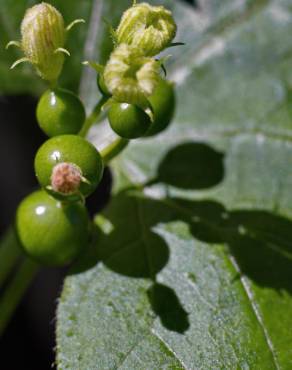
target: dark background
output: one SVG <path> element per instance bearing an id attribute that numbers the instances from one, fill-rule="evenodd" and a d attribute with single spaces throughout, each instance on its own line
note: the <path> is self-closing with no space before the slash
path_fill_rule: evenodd
<path id="1" fill-rule="evenodd" d="M 43 370 L 52 369 L 54 360 L 55 334 L 55 313 L 57 300 L 62 288 L 63 279 L 66 273 L 66 269 L 45 268 L 37 275 L 19 306 L 0 341 L 1 365 L 3 370 L 18 370 L 22 369 L 35 370 Z M 35 117 L 36 100 L 28 96 L 0 97 L 0 121 L 1 125 L 0 150 L 1 185 L 0 190 L 0 238 L 13 222 L 15 211 L 19 203 L 23 198 L 38 186 L 33 172 L 33 162 L 35 154 L 40 145 L 45 141 L 46 137 L 38 127 Z M 111 183 L 108 169 L 98 190 L 88 201 L 88 206 L 91 213 L 98 211 L 107 201 Z M 195 0 L 185 0 L 187 1 L 195 6 Z"/>

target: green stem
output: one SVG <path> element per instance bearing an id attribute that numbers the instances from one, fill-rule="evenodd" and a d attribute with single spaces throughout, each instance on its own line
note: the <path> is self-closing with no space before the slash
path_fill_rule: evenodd
<path id="1" fill-rule="evenodd" d="M 111 143 L 105 148 L 100 151 L 101 155 L 103 159 L 105 165 L 122 151 L 127 145 L 129 141 L 125 139 L 117 137 L 112 143 Z M 93 111 L 87 118 L 80 132 L 79 133 L 80 136 L 85 137 L 93 124 L 95 123 L 99 116 L 101 112 L 103 105 L 107 102 L 108 98 L 108 97 L 103 96 L 100 100 L 96 105 Z"/>
<path id="2" fill-rule="evenodd" d="M 7 234 L 7 235 L 1 243 L 0 252 L 0 288 L 4 284 L 16 263 L 23 255 L 23 254 L 16 239 L 16 236 L 12 229 Z"/>
<path id="3" fill-rule="evenodd" d="M 34 277 L 39 267 L 35 262 L 33 262 L 27 258 L 25 258 L 12 280 L 6 288 L 1 298 L 0 303 L 0 335 L 2 334 L 13 313 L 30 283 Z"/>
<path id="4" fill-rule="evenodd" d="M 100 153 L 103 159 L 103 161 L 105 165 L 115 157 L 128 145 L 129 141 L 129 140 L 118 137 L 110 144 L 102 150 L 101 151 Z"/>
<path id="5" fill-rule="evenodd" d="M 48 84 L 50 89 L 52 89 L 52 90 L 57 88 L 58 86 L 58 80 L 51 80 L 53 81 L 49 81 Z"/>
<path id="6" fill-rule="evenodd" d="M 87 134 L 92 125 L 95 123 L 101 112 L 102 107 L 108 99 L 107 97 L 102 96 L 102 97 L 100 100 L 96 105 L 93 111 L 87 118 L 80 132 L 79 133 L 80 136 L 85 137 L 86 137 Z"/>

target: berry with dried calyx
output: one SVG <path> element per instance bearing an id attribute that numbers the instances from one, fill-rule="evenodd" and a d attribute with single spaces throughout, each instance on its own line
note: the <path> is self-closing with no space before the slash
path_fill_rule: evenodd
<path id="1" fill-rule="evenodd" d="M 86 197 L 92 193 L 96 188 L 102 177 L 103 171 L 103 162 L 99 153 L 93 145 L 86 140 L 79 136 L 71 135 L 63 135 L 54 137 L 48 140 L 41 146 L 36 155 L 35 162 L 35 172 L 40 184 L 44 188 L 54 196 L 60 199 L 67 199 L 71 200 L 80 199 L 80 196 Z"/>
<path id="2" fill-rule="evenodd" d="M 66 195 L 77 193 L 79 188 L 82 181 L 82 171 L 74 164 L 70 163 L 62 162 L 53 167 L 51 178 L 52 191 Z"/>

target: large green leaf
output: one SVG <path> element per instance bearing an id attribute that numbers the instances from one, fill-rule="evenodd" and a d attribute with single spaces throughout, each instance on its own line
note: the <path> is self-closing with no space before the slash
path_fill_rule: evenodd
<path id="1" fill-rule="evenodd" d="M 59 369 L 103 369 L 290 369 L 292 365 L 292 296 L 292 200 L 291 193 L 292 137 L 291 94 L 292 8 L 290 0 L 201 0 L 196 10 L 182 3 L 164 0 L 165 4 L 173 10 L 180 30 L 177 40 L 186 42 L 187 46 L 170 50 L 174 58 L 168 63 L 169 77 L 177 81 L 177 112 L 172 128 L 156 138 L 134 141 L 113 164 L 114 189 L 112 198 L 106 210 L 96 218 L 96 237 L 88 254 L 66 279 L 57 314 L 57 361 Z M 68 13 L 88 18 L 89 31 L 85 39 L 85 28 L 80 34 L 80 41 L 71 47 L 86 49 L 86 58 L 104 60 L 110 49 L 100 15 L 114 21 L 130 1 L 94 1 L 53 2 Z M 94 74 L 85 69 L 82 73 L 81 93 L 89 108 L 94 104 L 97 96 Z M 75 87 L 82 71 L 74 59 L 64 74 L 64 83 Z M 91 131 L 91 139 L 100 145 L 99 127 Z M 7 91 L 18 91 L 19 86 L 9 88 L 7 81 Z M 82 58 L 76 51 L 77 62 Z"/>
<path id="2" fill-rule="evenodd" d="M 203 1 L 198 10 L 169 2 L 175 13 L 181 31 L 179 38 L 187 42 L 187 47 L 175 50 L 169 75 L 177 81 L 178 108 L 174 124 L 166 133 L 155 138 L 133 142 L 113 165 L 114 194 L 106 210 L 96 218 L 97 236 L 90 256 L 66 279 L 58 310 L 57 342 L 59 369 L 290 369 L 292 365 L 291 329 L 292 289 L 292 204 L 291 192 L 292 176 L 289 169 L 292 164 L 290 91 L 292 38 L 292 8 L 288 1 L 278 1 Z M 91 136 L 98 143 L 98 131 L 93 129 Z"/>

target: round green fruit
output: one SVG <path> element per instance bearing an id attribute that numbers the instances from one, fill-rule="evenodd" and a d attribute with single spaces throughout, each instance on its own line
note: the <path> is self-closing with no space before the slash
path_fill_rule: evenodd
<path id="1" fill-rule="evenodd" d="M 132 104 L 124 103 L 113 103 L 109 110 L 108 116 L 110 125 L 113 130 L 120 136 L 127 139 L 134 139 L 143 136 L 149 128 L 151 124 L 151 121 L 149 117 L 143 110 L 136 106 Z"/>
<path id="2" fill-rule="evenodd" d="M 50 89 L 44 92 L 39 101 L 37 108 L 37 118 L 39 125 L 44 132 L 50 137 L 67 134 L 77 134 L 81 129 L 84 123 L 86 116 L 84 106 L 78 97 L 70 91 L 59 88 L 54 89 Z"/>
<path id="3" fill-rule="evenodd" d="M 111 96 L 111 94 L 107 88 L 107 86 L 105 84 L 104 77 L 102 73 L 97 75 L 97 85 L 101 94 L 107 97 Z"/>
<path id="4" fill-rule="evenodd" d="M 41 186 L 54 196 L 59 199 L 76 200 L 80 199 L 80 195 L 85 197 L 89 195 L 95 190 L 103 175 L 103 162 L 99 153 L 93 145 L 86 140 L 79 136 L 71 135 L 63 135 L 49 139 L 41 146 L 36 155 L 35 160 L 35 172 Z"/>
<path id="5" fill-rule="evenodd" d="M 167 128 L 173 118 L 175 106 L 175 95 L 174 91 L 173 84 L 166 80 L 161 79 L 159 83 L 155 89 L 153 94 L 148 99 L 151 104 L 153 111 L 154 120 L 151 125 L 149 129 L 146 133 L 146 136 L 153 136 L 161 132 Z"/>
<path id="6" fill-rule="evenodd" d="M 62 203 L 48 195 L 45 191 L 40 190 L 31 194 L 22 201 L 18 208 L 16 216 L 16 227 L 18 236 L 21 244 L 25 252 L 32 258 L 42 264 L 52 266 L 61 266 L 71 262 L 87 247 L 89 236 L 89 218 L 85 206 L 78 202 L 70 203 Z"/>

